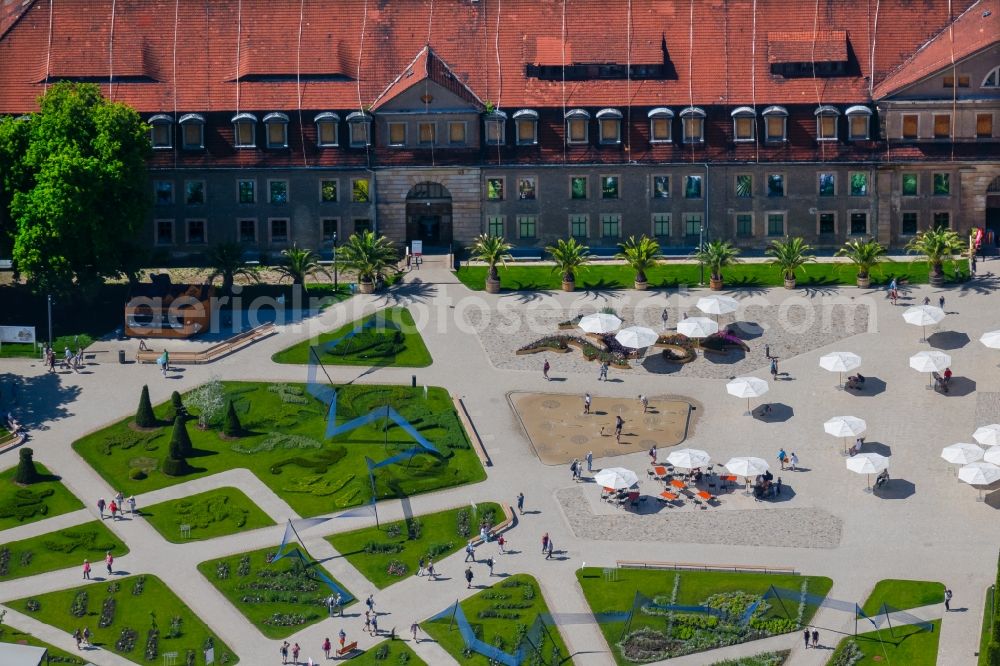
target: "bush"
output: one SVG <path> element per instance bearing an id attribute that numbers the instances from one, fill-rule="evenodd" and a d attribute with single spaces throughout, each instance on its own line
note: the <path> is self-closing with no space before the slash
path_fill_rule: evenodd
<path id="1" fill-rule="evenodd" d="M 33 461 L 33 450 L 30 448 L 22 448 L 19 452 L 19 461 L 14 480 L 16 484 L 26 485 L 34 483 L 39 480 L 39 475 Z"/>
<path id="2" fill-rule="evenodd" d="M 166 476 L 182 476 L 186 474 L 190 471 L 190 467 L 185 459 L 176 459 L 167 457 L 164 461 L 161 470 Z"/>
<path id="3" fill-rule="evenodd" d="M 184 417 L 177 417 L 175 420 L 169 448 L 169 457 L 177 460 L 181 460 L 190 456 L 193 452 L 193 446 L 186 428 L 186 423 Z"/>
<path id="4" fill-rule="evenodd" d="M 144 385 L 141 392 L 139 404 L 135 416 L 135 422 L 138 427 L 145 428 L 153 428 L 157 426 L 157 421 L 150 401 L 148 385 Z"/>
<path id="5" fill-rule="evenodd" d="M 143 469 L 139 468 L 134 468 L 129 471 L 129 479 L 139 481 L 146 479 L 148 475 Z"/>
<path id="6" fill-rule="evenodd" d="M 242 433 L 242 427 L 240 422 L 232 399 L 228 399 L 227 404 L 223 431 L 225 436 L 232 438 L 238 438 Z"/>
<path id="7" fill-rule="evenodd" d="M 166 407 L 165 420 L 172 423 L 176 418 L 178 416 L 186 416 L 187 413 L 182 401 L 181 394 L 177 391 L 173 391 L 170 398 L 170 401 Z"/>

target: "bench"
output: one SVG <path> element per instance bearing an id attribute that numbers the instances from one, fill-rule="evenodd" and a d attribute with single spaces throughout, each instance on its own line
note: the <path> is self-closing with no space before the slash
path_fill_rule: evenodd
<path id="1" fill-rule="evenodd" d="M 345 645 L 343 648 L 338 648 L 334 654 L 338 657 L 343 657 L 352 653 L 357 649 L 357 642 L 355 641 Z"/>
<path id="2" fill-rule="evenodd" d="M 266 323 L 239 334 L 207 349 L 199 352 L 169 352 L 169 359 L 171 364 L 198 364 L 210 362 L 236 351 L 257 341 L 276 333 L 274 323 Z M 137 363 L 155 363 L 162 354 L 162 350 L 149 349 L 137 351 L 136 358 Z"/>

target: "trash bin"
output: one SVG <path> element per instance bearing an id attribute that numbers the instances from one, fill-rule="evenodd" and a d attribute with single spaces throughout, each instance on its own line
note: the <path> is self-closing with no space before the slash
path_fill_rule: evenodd
<path id="1" fill-rule="evenodd" d="M 126 363 L 126 354 L 124 349 L 119 349 L 118 354 L 118 361 L 121 365 Z"/>
<path id="2" fill-rule="evenodd" d="M 411 375 L 411 387 L 416 388 L 416 377 L 415 375 Z"/>

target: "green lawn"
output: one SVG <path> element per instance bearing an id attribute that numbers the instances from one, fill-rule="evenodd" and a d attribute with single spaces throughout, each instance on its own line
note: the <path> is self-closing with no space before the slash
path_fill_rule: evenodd
<path id="1" fill-rule="evenodd" d="M 87 349 L 93 342 L 93 338 L 86 334 L 57 337 L 53 345 L 58 361 L 63 360 L 63 350 L 68 346 L 75 355 L 78 348 Z M 22 357 L 40 359 L 39 347 L 35 344 L 28 343 L 3 343 L 0 347 L 0 358 Z M 39 337 L 39 346 L 44 343 Z M 40 334 L 37 330 L 36 336 Z"/>
<path id="2" fill-rule="evenodd" d="M 0 625 L 0 642 L 41 647 L 48 649 L 48 654 L 51 664 L 55 664 L 59 663 L 63 664 L 82 665 L 87 663 L 85 659 L 79 656 L 73 655 L 36 638 L 30 634 L 22 632 L 8 625 Z"/>
<path id="3" fill-rule="evenodd" d="M 83 508 L 83 504 L 60 482 L 60 477 L 50 474 L 42 464 L 35 462 L 35 467 L 43 480 L 25 487 L 19 486 L 13 482 L 16 472 L 16 465 L 0 474 L 0 531 Z"/>
<path id="4" fill-rule="evenodd" d="M 883 604 L 887 604 L 891 610 L 902 610 L 940 603 L 944 600 L 944 585 L 938 582 L 886 579 L 878 582 L 862 607 L 863 612 L 870 617 L 880 612 Z"/>
<path id="5" fill-rule="evenodd" d="M 993 610 L 995 587 L 991 586 L 987 591 L 981 626 L 981 635 L 979 647 L 979 658 L 978 662 L 980 666 L 989 666 L 986 660 L 986 651 L 991 638 L 991 631 L 993 623 Z"/>
<path id="6" fill-rule="evenodd" d="M 531 653 L 527 653 L 526 663 L 550 666 L 569 662 L 567 649 L 555 625 L 549 619 L 540 633 L 535 636 L 532 630 L 539 615 L 547 617 L 549 612 L 539 587 L 534 578 L 525 574 L 516 574 L 466 599 L 460 604 L 464 615 L 478 637 L 487 644 L 496 646 L 510 654 L 515 652 L 522 632 L 526 632 L 540 650 L 540 662 L 533 661 Z M 420 627 L 455 658 L 460 659 L 465 649 L 464 642 L 456 626 L 446 617 L 433 622 L 425 621 Z M 491 662 L 483 655 L 473 654 L 468 658 L 461 659 L 461 663 L 486 666 Z M 480 566 L 474 571 L 481 580 L 487 580 L 484 567 Z"/>
<path id="7" fill-rule="evenodd" d="M 464 547 L 468 539 L 478 537 L 480 521 L 485 517 L 490 517 L 492 525 L 501 522 L 504 516 L 501 507 L 493 502 L 477 505 L 475 514 L 469 506 L 415 517 L 410 521 L 401 521 L 382 525 L 381 529 L 372 527 L 330 536 L 327 540 L 380 590 L 418 571 L 419 558 L 431 556 L 436 561 Z M 393 574 L 389 573 L 390 565 L 394 563 Z"/>
<path id="8" fill-rule="evenodd" d="M 318 563 L 307 567 L 295 556 L 284 557 L 273 564 L 266 561 L 277 552 L 277 546 L 199 563 L 198 569 L 238 610 L 268 638 L 277 639 L 285 638 L 329 616 L 324 600 L 331 595 L 331 590 L 312 570 Z M 343 589 L 347 589 L 327 572 L 319 569 Z"/>
<path id="9" fill-rule="evenodd" d="M 168 542 L 179 543 L 191 540 L 209 539 L 234 533 L 275 525 L 274 521 L 239 489 L 227 487 L 153 505 L 142 511 L 144 517 Z M 180 527 L 183 523 L 190 526 L 190 538 L 181 538 Z"/>
<path id="10" fill-rule="evenodd" d="M 107 551 L 111 551 L 116 559 L 128 553 L 128 548 L 100 521 L 92 521 L 78 526 L 18 541 L 0 545 L 0 581 L 24 577 L 70 567 L 81 567 L 84 557 L 94 563 L 94 575 L 99 575 L 99 569 Z"/>
<path id="11" fill-rule="evenodd" d="M 350 660 L 351 666 L 426 666 L 426 662 L 419 658 L 407 644 L 400 640 L 386 640 L 367 650 L 358 656 Z M 338 644 L 335 636 L 331 636 L 331 642 L 336 650 Z"/>
<path id="12" fill-rule="evenodd" d="M 219 437 L 220 424 L 216 422 L 207 430 L 200 430 L 192 419 L 187 425 L 196 455 L 188 460 L 194 470 L 181 477 L 168 477 L 158 470 L 169 446 L 171 428 L 165 426 L 146 434 L 129 428 L 130 417 L 76 441 L 73 448 L 114 488 L 125 488 L 128 494 L 149 491 L 233 468 L 248 468 L 302 516 L 311 516 L 369 502 L 371 495 L 366 456 L 377 462 L 415 447 L 412 438 L 394 423 L 386 430 L 382 419 L 328 440 L 325 436 L 326 406 L 306 393 L 304 384 L 223 383 L 226 396 L 233 399 L 246 436 L 228 442 Z M 337 387 L 338 424 L 389 404 L 443 453 L 441 457 L 420 453 L 406 462 L 375 470 L 376 488 L 379 497 L 398 497 L 480 481 L 486 475 L 456 414 L 449 393 L 441 388 L 431 387 L 425 400 L 423 388 L 370 385 L 351 385 Z M 143 470 L 146 478 L 130 479 L 131 470 Z M 154 408 L 158 417 L 165 417 L 167 403 Z"/>
<path id="13" fill-rule="evenodd" d="M 5 604 L 36 619 L 71 634 L 78 628 L 88 627 L 91 631 L 93 644 L 114 652 L 132 661 L 159 663 L 161 653 L 177 651 L 182 664 L 188 651 L 193 650 L 200 656 L 210 638 L 214 643 L 217 663 L 234 665 L 239 660 L 224 643 L 157 577 L 150 575 L 117 577 L 112 581 L 96 582 L 70 589 L 20 599 Z"/>
<path id="14" fill-rule="evenodd" d="M 841 641 L 828 663 L 833 666 L 843 663 L 850 663 L 857 666 L 866 666 L 874 664 L 897 664 L 909 666 L 936 666 L 941 620 L 932 621 L 933 631 L 924 631 L 913 625 L 883 629 L 878 632 L 872 632 L 845 638 Z M 846 661 L 852 652 L 864 655 L 857 661 Z M 852 643 L 857 648 L 851 648 Z"/>
<path id="15" fill-rule="evenodd" d="M 628 612 L 633 606 L 638 591 L 648 599 L 634 612 L 627 637 L 625 622 L 611 617 L 599 623 L 618 665 L 649 662 L 796 630 L 803 624 L 807 625 L 819 606 L 815 604 L 803 604 L 801 618 L 797 601 L 770 599 L 760 605 L 748 625 L 739 625 L 736 621 L 701 613 L 685 613 L 664 611 L 654 605 L 706 605 L 728 612 L 732 618 L 739 618 L 747 608 L 772 586 L 800 594 L 804 590 L 810 595 L 825 597 L 833 582 L 826 577 L 740 573 L 617 569 L 617 580 L 605 580 L 601 568 L 586 568 L 578 571 L 577 576 L 591 611 L 597 614 Z"/>
<path id="16" fill-rule="evenodd" d="M 558 290 L 561 286 L 561 277 L 548 266 L 527 266 L 512 264 L 500 269 L 500 278 L 504 290 Z M 597 263 L 588 267 L 577 275 L 576 285 L 578 289 L 632 289 L 634 284 L 634 271 L 626 265 Z M 726 288 L 782 286 L 783 280 L 778 269 L 770 264 L 754 263 L 741 263 L 723 269 Z M 800 286 L 856 285 L 856 267 L 845 263 L 817 263 L 807 265 L 805 274 L 799 273 L 797 279 Z M 668 262 L 659 264 L 646 273 L 650 288 L 660 288 L 698 284 L 701 272 L 698 264 Z M 928 282 L 928 267 L 924 260 L 885 262 L 872 271 L 872 285 L 888 284 L 893 278 L 915 284 Z M 472 290 L 485 290 L 486 266 L 464 266 L 455 273 L 460 281 Z M 946 263 L 945 270 L 948 280 L 955 280 L 955 268 Z M 961 269 L 963 277 L 968 274 L 964 264 Z"/>
<path id="17" fill-rule="evenodd" d="M 274 354 L 272 360 L 278 363 L 295 364 L 311 363 L 310 346 L 315 345 L 323 363 L 330 365 L 416 367 L 425 367 L 431 365 L 432 359 L 414 323 L 412 316 L 406 308 L 396 307 L 384 309 L 312 339 L 303 341 Z M 379 323 L 330 349 L 320 352 L 319 348 L 329 342 L 339 339 L 375 319 Z"/>

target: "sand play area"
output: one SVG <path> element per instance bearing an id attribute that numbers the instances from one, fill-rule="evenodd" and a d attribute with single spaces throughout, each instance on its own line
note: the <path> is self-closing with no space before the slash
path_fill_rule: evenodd
<path id="1" fill-rule="evenodd" d="M 591 414 L 584 414 L 584 397 L 578 394 L 511 392 L 508 398 L 520 422 L 540 461 L 550 465 L 567 463 L 576 458 L 583 459 L 588 451 L 592 451 L 596 459 L 648 450 L 654 445 L 661 449 L 678 445 L 685 440 L 697 414 L 701 411 L 691 400 L 675 396 L 648 396 L 648 411 L 643 415 L 641 403 L 636 399 L 609 398 L 592 394 Z M 620 443 L 616 442 L 614 435 L 615 418 L 618 414 L 625 420 Z"/>

